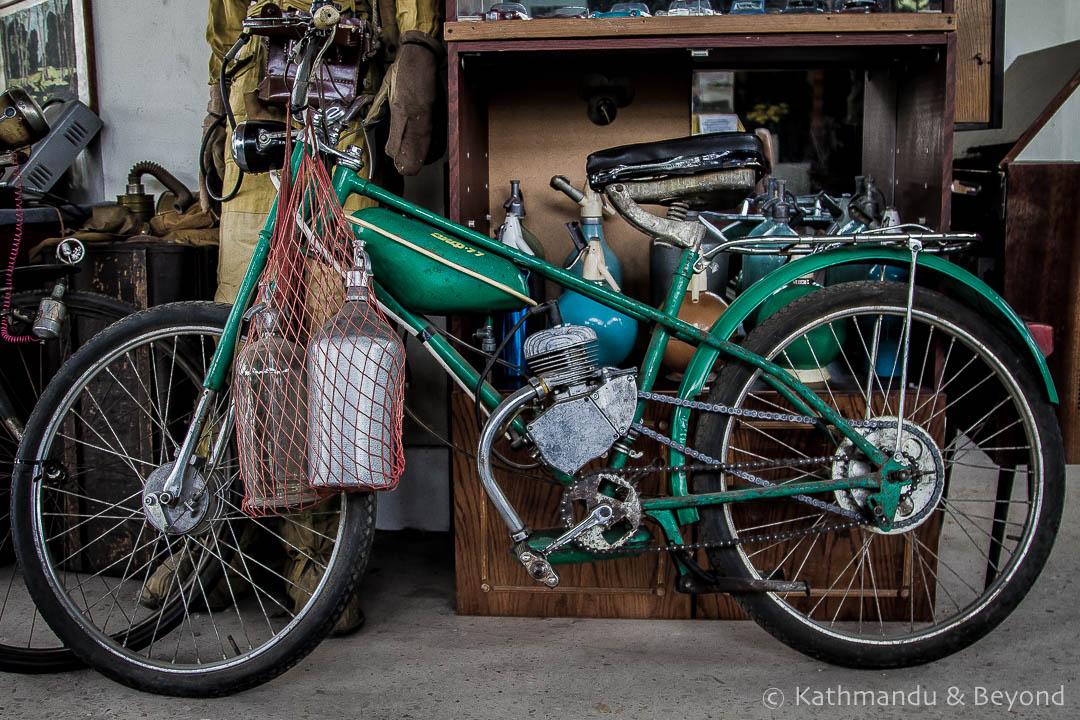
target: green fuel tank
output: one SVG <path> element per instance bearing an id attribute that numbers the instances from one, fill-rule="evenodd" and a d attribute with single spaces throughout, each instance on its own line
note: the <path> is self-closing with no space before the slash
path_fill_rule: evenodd
<path id="1" fill-rule="evenodd" d="M 354 225 L 354 232 L 365 244 L 376 280 L 407 309 L 415 313 L 440 315 L 456 313 L 510 311 L 524 309 L 529 292 L 525 277 L 509 260 L 472 246 L 429 225 L 387 209 L 376 207 L 359 210 L 353 216 L 379 228 L 382 232 Z M 469 275 L 458 268 L 465 268 L 485 278 L 488 282 Z M 442 259 L 443 263 L 414 248 L 419 248 Z"/>

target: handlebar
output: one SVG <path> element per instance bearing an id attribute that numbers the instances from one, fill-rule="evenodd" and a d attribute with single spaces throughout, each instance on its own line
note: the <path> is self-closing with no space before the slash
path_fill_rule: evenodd
<path id="1" fill-rule="evenodd" d="M 358 29 L 355 23 L 342 23 L 341 12 L 330 2 L 323 3 L 313 3 L 314 8 L 312 13 L 298 13 L 252 17 L 246 18 L 243 22 L 243 29 L 246 34 L 300 40 L 309 32 L 334 33 L 334 44 L 351 45 L 356 43 L 355 31 Z"/>

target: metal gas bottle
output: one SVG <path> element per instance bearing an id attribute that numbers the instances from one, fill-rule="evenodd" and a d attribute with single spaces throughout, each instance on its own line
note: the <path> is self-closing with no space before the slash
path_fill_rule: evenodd
<path id="1" fill-rule="evenodd" d="M 504 346 L 501 358 L 512 366 L 498 365 L 494 371 L 498 388 L 519 388 L 526 382 L 525 376 L 514 367 L 524 367 L 522 349 L 526 336 L 543 328 L 542 319 L 537 319 L 518 324 L 525 313 L 525 309 L 502 312 L 501 317 L 501 336 Z M 526 212 L 519 180 L 510 180 L 511 192 L 503 206 L 506 212 L 505 221 L 496 229 L 495 238 L 504 244 L 545 261 L 546 252 L 536 237 L 523 224 Z M 529 296 L 538 303 L 544 302 L 544 281 L 541 276 L 523 271 L 529 287 Z"/>
<path id="2" fill-rule="evenodd" d="M 237 415 L 238 443 L 241 456 L 247 508 L 258 512 L 314 504 L 320 496 L 306 485 L 306 416 L 307 392 L 302 346 L 281 337 L 279 311 L 272 308 L 268 297 L 264 297 L 264 307 L 255 316 L 259 338 L 245 345 L 236 360 L 234 394 Z"/>
<path id="3" fill-rule="evenodd" d="M 310 486 L 324 488 L 393 488 L 400 470 L 394 470 L 400 442 L 400 399 L 398 395 L 404 364 L 404 347 L 399 337 L 371 305 L 368 296 L 369 275 L 367 255 L 359 251 L 354 268 L 346 273 L 346 296 L 341 310 L 327 321 L 310 339 L 306 361 L 309 393 L 308 458 Z"/>

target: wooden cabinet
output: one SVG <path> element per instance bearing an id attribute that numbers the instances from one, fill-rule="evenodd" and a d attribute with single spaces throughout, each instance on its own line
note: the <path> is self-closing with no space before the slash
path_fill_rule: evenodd
<path id="1" fill-rule="evenodd" d="M 900 208 L 905 219 L 947 228 L 950 218 L 956 55 L 955 14 L 675 17 L 446 24 L 445 34 L 449 48 L 449 204 L 450 219 L 486 233 L 502 218 L 501 205 L 509 179 L 521 179 L 528 209 L 527 224 L 545 245 L 550 258 L 559 259 L 570 250 L 561 224 L 576 218 L 573 207 L 547 187 L 547 178 L 562 173 L 580 186 L 588 153 L 620 144 L 689 135 L 691 73 L 695 68 L 780 70 L 844 68 L 854 73 L 862 103 L 862 172 L 873 176 L 890 204 Z M 671 560 L 655 556 L 570 568 L 556 593 L 531 584 L 510 556 L 505 532 L 481 491 L 473 460 L 454 455 L 454 522 L 459 612 L 472 614 L 577 615 L 616 617 L 738 617 L 738 610 L 728 597 L 710 601 L 708 609 L 694 610 L 692 601 L 671 592 Z M 636 80 L 638 91 L 633 104 L 620 112 L 618 121 L 602 128 L 589 124 L 573 78 L 582 68 L 613 63 Z M 604 228 L 623 264 L 625 292 L 637 297 L 648 298 L 648 240 L 617 219 Z M 507 491 L 526 521 L 551 526 L 557 490 L 523 481 Z M 456 392 L 452 399 L 452 434 L 458 445 L 475 448 L 477 431 L 467 396 Z"/>
<path id="2" fill-rule="evenodd" d="M 957 17 L 956 102 L 956 123 L 964 129 L 971 129 L 1000 126 L 1002 109 L 1002 86 L 1004 66 L 1004 0 L 953 0 Z"/>
<path id="3" fill-rule="evenodd" d="M 651 553 L 642 557 L 555 567 L 563 581 L 552 591 L 533 582 L 511 554 L 507 530 L 481 488 L 473 463 L 457 454 L 453 469 L 453 490 L 457 604 L 459 614 L 526 616 L 636 618 L 690 618 L 692 609 L 692 596 L 673 592 L 675 572 L 670 558 L 665 553 Z M 496 475 L 513 506 L 518 510 L 524 522 L 534 529 L 551 527 L 558 522 L 561 488 L 497 470 Z M 471 400 L 459 392 L 452 395 L 452 434 L 456 444 L 475 448 L 478 432 Z M 642 482 L 641 490 L 654 494 L 660 491 L 660 475 Z M 657 443 L 643 442 L 640 448 L 653 456 L 661 452 Z M 654 410 L 644 421 L 655 425 L 666 418 Z M 731 613 L 738 611 L 733 603 L 726 607 Z"/>

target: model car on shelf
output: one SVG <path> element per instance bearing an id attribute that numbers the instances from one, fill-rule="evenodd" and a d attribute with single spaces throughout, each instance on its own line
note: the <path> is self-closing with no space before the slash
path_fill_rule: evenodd
<path id="1" fill-rule="evenodd" d="M 829 6 L 827 0 L 789 0 L 786 6 L 781 13 L 790 14 L 800 14 L 823 13 L 829 12 Z"/>
<path id="2" fill-rule="evenodd" d="M 764 0 L 734 0 L 727 14 L 736 15 L 766 14 Z"/>
<path id="3" fill-rule="evenodd" d="M 622 2 L 613 4 L 609 11 L 595 11 L 591 13 L 591 17 L 596 18 L 648 17 L 652 16 L 648 6 L 643 2 Z"/>

